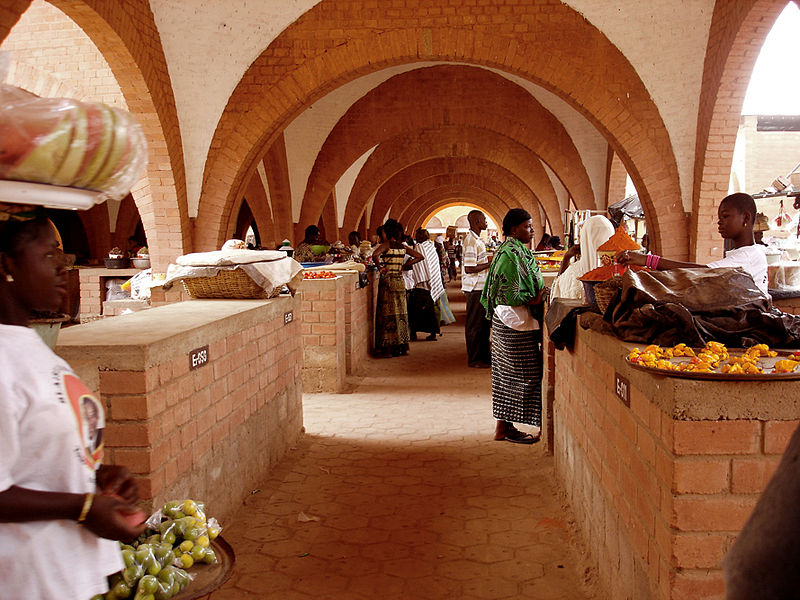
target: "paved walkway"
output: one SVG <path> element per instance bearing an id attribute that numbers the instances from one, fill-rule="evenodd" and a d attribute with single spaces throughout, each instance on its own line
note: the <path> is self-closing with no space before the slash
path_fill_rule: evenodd
<path id="1" fill-rule="evenodd" d="M 460 323 L 446 327 L 440 340 L 413 342 L 409 357 L 369 360 L 368 376 L 356 382 L 352 394 L 304 394 L 306 436 L 261 486 L 261 491 L 248 499 L 239 519 L 223 532 L 237 553 L 236 572 L 223 588 L 210 595 L 209 600 L 231 600 L 240 598 L 353 600 L 396 599 L 495 599 L 580 600 L 598 597 L 584 581 L 585 565 L 572 543 L 569 513 L 555 489 L 552 457 L 544 456 L 542 444 L 527 446 L 492 441 L 489 370 L 467 369 L 462 320 L 464 306 L 456 287 L 449 290 Z"/>

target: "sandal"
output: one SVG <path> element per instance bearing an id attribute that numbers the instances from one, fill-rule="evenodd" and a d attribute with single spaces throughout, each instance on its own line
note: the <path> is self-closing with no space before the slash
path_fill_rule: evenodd
<path id="1" fill-rule="evenodd" d="M 531 445 L 540 441 L 540 435 L 535 436 L 529 433 L 523 432 L 517 429 L 513 429 L 506 432 L 505 436 L 502 438 L 495 438 L 495 441 L 505 441 L 520 444 Z"/>

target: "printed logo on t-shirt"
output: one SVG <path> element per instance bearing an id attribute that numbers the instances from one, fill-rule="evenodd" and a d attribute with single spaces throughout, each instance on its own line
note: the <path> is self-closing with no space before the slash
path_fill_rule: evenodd
<path id="1" fill-rule="evenodd" d="M 62 375 L 67 398 L 74 414 L 83 449 L 83 460 L 90 469 L 96 469 L 102 461 L 103 451 L 104 413 L 102 406 L 92 393 L 80 379 L 69 372 Z"/>

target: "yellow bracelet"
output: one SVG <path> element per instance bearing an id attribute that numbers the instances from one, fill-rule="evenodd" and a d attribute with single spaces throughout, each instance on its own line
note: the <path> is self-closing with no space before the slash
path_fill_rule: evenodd
<path id="1" fill-rule="evenodd" d="M 79 516 L 78 517 L 77 522 L 80 524 L 84 522 L 92 506 L 94 498 L 94 493 L 87 493 L 85 496 L 84 502 Z"/>

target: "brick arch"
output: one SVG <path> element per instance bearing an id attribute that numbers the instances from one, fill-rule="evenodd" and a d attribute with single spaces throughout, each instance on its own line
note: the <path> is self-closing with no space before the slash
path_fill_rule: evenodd
<path id="1" fill-rule="evenodd" d="M 426 209 L 427 203 L 444 199 L 454 200 L 469 199 L 480 205 L 484 205 L 497 214 L 501 214 L 503 209 L 507 210 L 510 206 L 508 195 L 499 196 L 491 191 L 477 185 L 473 182 L 463 182 L 453 183 L 445 180 L 432 185 L 422 187 L 414 192 L 408 204 L 404 205 L 398 205 L 393 213 L 388 215 L 402 222 L 410 219 L 415 221 Z"/>
<path id="2" fill-rule="evenodd" d="M 244 194 L 237 204 L 236 210 L 232 214 L 233 220 L 228 224 L 227 233 L 228 237 L 232 236 L 236 229 L 242 204 L 246 201 L 258 229 L 261 243 L 265 248 L 279 239 L 280 232 L 276 231 L 275 222 L 270 210 L 265 190 L 261 178 L 257 175 L 252 177 Z"/>
<path id="3" fill-rule="evenodd" d="M 577 150 L 561 122 L 533 98 L 526 90 L 495 73 L 475 67 L 444 65 L 414 70 L 395 76 L 378 86 L 352 105 L 332 130 L 319 153 L 307 183 L 299 223 L 313 222 L 321 212 L 327 194 L 353 162 L 375 145 L 409 131 L 449 126 L 478 127 L 496 132 L 516 141 L 528 148 L 554 171 L 579 205 L 588 208 L 597 206 L 588 175 Z"/>
<path id="4" fill-rule="evenodd" d="M 77 24 L 92 41 L 107 62 L 119 85 L 129 110 L 142 126 L 148 142 L 149 161 L 145 174 L 131 192 L 138 208 L 152 249 L 155 266 L 166 267 L 167 262 L 191 247 L 191 235 L 186 204 L 182 149 L 173 94 L 157 28 L 147 0 L 133 0 L 123 3 L 111 3 L 100 0 L 47 0 Z M 14 3 L 10 9 L 3 9 L 0 25 L 0 42 L 31 3 L 26 0 Z"/>
<path id="5" fill-rule="evenodd" d="M 486 195 L 496 199 L 508 209 L 517 206 L 522 206 L 531 212 L 535 212 L 539 221 L 538 202 L 533 194 L 517 179 L 513 175 L 500 169 L 478 173 L 462 173 L 458 172 L 441 174 L 419 180 L 394 199 L 389 205 L 389 215 L 397 218 L 414 210 L 420 198 L 429 193 L 437 190 L 441 191 L 445 190 L 455 192 L 462 190 Z M 380 219 L 383 213 L 373 213 L 373 219 Z"/>
<path id="6" fill-rule="evenodd" d="M 552 183 L 538 157 L 520 143 L 494 132 L 477 128 L 464 128 L 453 126 L 410 132 L 396 138 L 389 143 L 382 144 L 370 155 L 354 185 L 345 213 L 345 222 L 352 222 L 359 217 L 358 213 L 368 201 L 376 185 L 407 166 L 424 160 L 445 157 L 468 157 L 485 160 L 502 166 L 524 182 L 527 187 L 535 193 L 552 223 L 560 222 L 561 209 Z M 377 208 L 373 203 L 373 213 Z"/>
<path id="7" fill-rule="evenodd" d="M 423 61 L 450 61 L 492 67 L 526 79 L 553 92 L 587 118 L 620 154 L 637 187 L 656 242 L 678 257 L 687 254 L 688 241 L 676 163 L 668 134 L 658 110 L 637 73 L 620 51 L 595 27 L 577 11 L 559 2 L 514 5 L 514 23 L 494 19 L 497 7 L 489 2 L 474 6 L 447 7 L 450 14 L 431 15 L 433 8 L 419 0 L 409 0 L 387 12 L 368 0 L 355 0 L 346 4 L 332 0 L 323 0 L 283 31 L 251 65 L 232 94 L 215 131 L 209 151 L 195 232 L 197 247 L 215 246 L 232 206 L 260 158 L 290 122 L 316 100 L 351 80 L 389 67 Z"/>
<path id="8" fill-rule="evenodd" d="M 390 213 L 396 210 L 398 204 L 402 205 L 404 194 L 433 185 L 440 177 L 452 182 L 473 185 L 489 192 L 495 196 L 510 201 L 516 200 L 527 207 L 538 206 L 538 200 L 535 194 L 520 180 L 514 174 L 500 166 L 481 159 L 465 157 L 456 159 L 437 158 L 416 163 L 400 171 L 378 190 L 374 199 L 373 206 L 380 207 L 371 213 L 373 218 L 387 212 L 382 208 L 387 207 Z"/>
<path id="9" fill-rule="evenodd" d="M 749 81 L 761 48 L 774 22 L 787 4 L 786 0 L 745 0 L 738 2 L 717 2 L 714 9 L 705 60 L 699 112 L 694 175 L 695 179 L 690 228 L 690 252 L 692 259 L 702 263 L 719 258 L 719 254 L 712 251 L 713 246 L 722 246 L 716 227 L 716 214 L 718 203 L 728 192 L 734 147 L 740 120 L 741 110 Z"/>
<path id="10" fill-rule="evenodd" d="M 485 213 L 500 227 L 503 217 L 510 207 L 488 196 L 477 193 L 471 193 L 457 190 L 448 192 L 444 191 L 437 192 L 433 191 L 419 198 L 419 202 L 415 207 L 412 215 L 408 215 L 406 220 L 415 227 L 419 227 L 426 215 L 436 212 L 448 206 L 471 206 Z"/>

